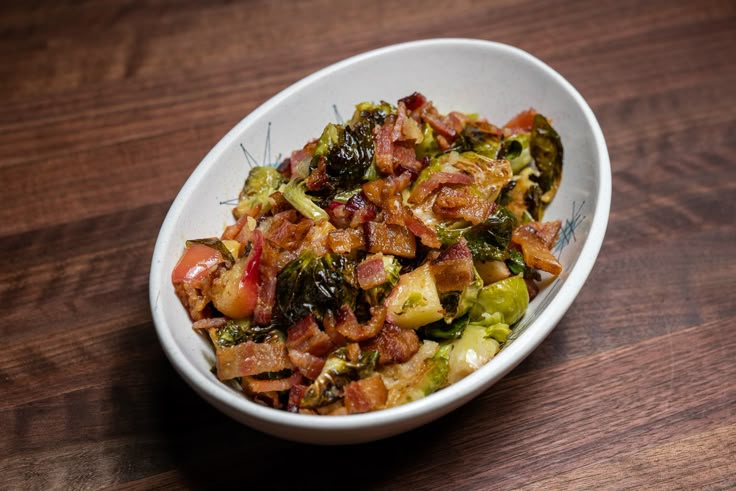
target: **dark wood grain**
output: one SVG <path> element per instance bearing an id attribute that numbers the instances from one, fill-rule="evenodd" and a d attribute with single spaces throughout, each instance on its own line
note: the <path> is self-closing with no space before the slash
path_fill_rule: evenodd
<path id="1" fill-rule="evenodd" d="M 728 489 L 736 487 L 736 204 L 736 3 L 728 0 L 674 1 L 553 1 L 361 2 L 175 1 L 90 0 L 75 2 L 2 2 L 0 13 L 0 330 L 4 344 L 0 358 L 0 489 L 200 489 L 234 485 L 239 488 L 478 489 Z M 197 397 L 174 372 L 157 343 L 148 303 L 148 271 L 157 231 L 174 196 L 201 158 L 233 125 L 266 99 L 309 73 L 348 56 L 387 44 L 430 37 L 473 37 L 510 43 L 533 53 L 569 79 L 590 103 L 607 137 L 613 172 L 613 202 L 607 236 L 594 269 L 575 303 L 545 342 L 506 378 L 472 402 L 436 422 L 391 439 L 353 447 L 312 447 L 278 440 L 234 423 Z"/>

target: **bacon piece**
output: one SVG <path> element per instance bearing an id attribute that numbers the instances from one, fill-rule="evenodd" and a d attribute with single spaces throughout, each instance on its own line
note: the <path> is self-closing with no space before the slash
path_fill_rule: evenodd
<path id="1" fill-rule="evenodd" d="M 413 189 L 408 199 L 409 203 L 417 204 L 422 202 L 434 191 L 441 186 L 450 184 L 471 185 L 474 181 L 470 175 L 459 172 L 447 172 L 441 171 L 433 174 L 426 180 L 422 182 Z"/>
<path id="2" fill-rule="evenodd" d="M 465 239 L 461 237 L 458 242 L 440 253 L 440 255 L 430 263 L 430 269 L 434 278 L 437 289 L 440 293 L 450 291 L 461 291 L 474 280 L 474 266 L 472 254 Z"/>
<path id="3" fill-rule="evenodd" d="M 269 241 L 264 241 L 260 264 L 259 265 L 259 278 L 258 282 L 256 303 L 253 314 L 254 323 L 258 325 L 267 325 L 271 323 L 272 311 L 275 300 L 277 275 L 281 268 L 279 258 L 280 254 L 276 246 L 272 245 Z"/>
<path id="4" fill-rule="evenodd" d="M 317 141 L 316 139 L 307 143 L 302 149 L 293 151 L 290 156 L 290 176 L 298 176 L 297 167 L 304 159 L 313 157 L 314 152 L 316 145 Z"/>
<path id="5" fill-rule="evenodd" d="M 420 240 L 425 246 L 436 249 L 442 246 L 435 230 L 427 226 L 422 220 L 417 217 L 410 211 L 404 217 L 405 224 L 412 234 L 420 238 Z"/>
<path id="6" fill-rule="evenodd" d="M 217 375 L 220 380 L 224 380 L 267 372 L 276 372 L 293 367 L 288 357 L 285 342 L 259 343 L 248 341 L 231 347 L 221 348 L 216 350 L 217 361 L 216 365 Z"/>
<path id="7" fill-rule="evenodd" d="M 389 280 L 384 266 L 383 255 L 379 253 L 365 258 L 356 268 L 357 277 L 360 288 L 366 290 L 382 284 Z"/>
<path id="8" fill-rule="evenodd" d="M 319 327 L 312 315 L 309 314 L 298 321 L 288 329 L 286 344 L 289 350 L 295 350 L 305 352 L 317 356 L 324 356 L 335 347 L 334 346 L 329 336 L 323 331 Z"/>
<path id="9" fill-rule="evenodd" d="M 432 210 L 439 216 L 443 218 L 456 219 L 461 218 L 474 224 L 479 224 L 487 219 L 494 207 L 494 203 L 490 201 L 479 198 L 466 191 L 446 187 L 442 187 L 438 193 L 437 197 L 433 205 Z"/>
<path id="10" fill-rule="evenodd" d="M 351 341 L 363 341 L 375 337 L 382 329 L 386 317 L 387 307 L 381 306 L 371 307 L 371 319 L 364 324 L 359 324 L 351 308 L 347 305 L 343 305 L 339 310 L 337 316 L 336 330 L 346 338 Z"/>
<path id="11" fill-rule="evenodd" d="M 342 346 L 347 343 L 347 339 L 341 334 L 337 331 L 336 326 L 337 322 L 334 315 L 331 311 L 327 311 L 323 319 L 323 326 L 324 330 L 328 335 L 332 341 L 336 346 Z"/>
<path id="12" fill-rule="evenodd" d="M 369 201 L 366 195 L 362 191 L 350 197 L 345 205 L 345 209 L 352 214 L 349 224 L 350 228 L 355 228 L 361 224 L 373 220 L 377 216 L 378 208 L 373 203 Z"/>
<path id="13" fill-rule="evenodd" d="M 300 413 L 300 404 L 303 397 L 308 387 L 308 386 L 300 384 L 295 384 L 290 389 L 288 401 L 286 409 L 288 412 L 295 413 Z"/>
<path id="14" fill-rule="evenodd" d="M 398 176 L 392 176 L 367 182 L 363 184 L 362 191 L 366 198 L 377 206 L 383 207 L 386 200 L 398 195 L 411 183 L 412 176 L 410 172 L 404 172 Z"/>
<path id="15" fill-rule="evenodd" d="M 401 257 L 412 258 L 416 256 L 416 241 L 415 237 L 405 226 L 390 224 L 372 222 L 364 223 L 365 238 L 367 246 L 369 252 L 374 253 L 381 252 L 387 254 L 396 255 Z"/>
<path id="16" fill-rule="evenodd" d="M 418 92 L 411 93 L 412 94 L 401 99 L 399 102 L 404 104 L 408 110 L 413 111 L 417 110 L 424 106 L 427 102 L 426 97 L 422 94 Z"/>
<path id="17" fill-rule="evenodd" d="M 327 245 L 334 253 L 347 254 L 357 249 L 363 249 L 366 245 L 364 233 L 361 229 L 344 229 L 342 230 L 335 230 L 330 232 L 327 238 Z M 368 225 L 374 222 L 369 222 L 365 224 Z"/>
<path id="18" fill-rule="evenodd" d="M 346 385 L 344 389 L 345 399 L 345 407 L 348 414 L 363 413 L 383 408 L 388 398 L 388 392 L 380 375 L 376 373 L 367 378 L 352 382 Z"/>
<path id="19" fill-rule="evenodd" d="M 389 175 L 393 173 L 394 169 L 393 165 L 392 144 L 393 123 L 390 116 L 382 125 L 374 127 L 373 131 L 374 143 L 374 151 L 376 166 L 381 173 Z"/>
<path id="20" fill-rule="evenodd" d="M 311 354 L 307 352 L 300 351 L 295 349 L 290 349 L 288 355 L 290 362 L 307 378 L 314 381 L 319 375 L 325 363 L 325 359 Z"/>
<path id="21" fill-rule="evenodd" d="M 223 317 L 219 317 L 215 318 L 209 318 L 201 319 L 197 321 L 192 324 L 192 328 L 195 330 L 199 330 L 206 329 L 204 330 L 214 329 L 218 329 L 226 324 L 227 324 L 227 319 Z"/>
<path id="22" fill-rule="evenodd" d="M 536 234 L 541 238 L 546 248 L 551 249 L 556 244 L 559 232 L 561 228 L 561 224 L 560 220 L 553 220 L 555 221 L 543 222 L 529 222 L 527 225 L 535 230 Z"/>
<path id="23" fill-rule="evenodd" d="M 251 394 L 267 392 L 279 392 L 291 389 L 295 385 L 301 382 L 303 378 L 302 373 L 296 372 L 288 377 L 280 379 L 270 380 L 263 380 L 252 377 L 243 377 L 243 384 L 245 391 Z"/>
<path id="24" fill-rule="evenodd" d="M 393 324 L 385 323 L 378 335 L 361 346 L 365 350 L 377 350 L 379 353 L 379 364 L 383 365 L 393 363 L 402 363 L 410 359 L 419 350 L 419 339 L 415 331 L 411 329 L 403 329 Z"/>
<path id="25" fill-rule="evenodd" d="M 559 275 L 562 271 L 562 266 L 546 245 L 544 239 L 538 235 L 536 229 L 528 224 L 515 228 L 512 234 L 512 242 L 520 246 L 525 263 L 531 267 L 545 271 L 554 275 Z"/>
<path id="26" fill-rule="evenodd" d="M 406 107 L 405 103 L 400 100 L 397 106 L 397 115 L 396 120 L 393 126 L 391 136 L 390 138 L 393 143 L 401 139 L 402 135 L 403 126 L 407 118 Z"/>
<path id="27" fill-rule="evenodd" d="M 314 224 L 311 220 L 304 218 L 300 220 L 297 215 L 294 209 L 274 215 L 272 224 L 265 236 L 266 239 L 279 246 L 284 249 L 292 251 L 299 248 L 304 238 L 308 233 Z"/>
<path id="28" fill-rule="evenodd" d="M 291 179 L 292 174 L 291 169 L 291 159 L 287 157 L 286 159 L 282 160 L 282 162 L 277 166 L 277 170 L 281 175 L 287 179 Z"/>
<path id="29" fill-rule="evenodd" d="M 392 148 L 392 154 L 395 168 L 402 169 L 411 172 L 415 177 L 423 169 L 424 165 L 421 161 L 417 160 L 416 155 L 415 146 L 413 142 L 400 143 L 396 142 Z"/>
<path id="30" fill-rule="evenodd" d="M 532 128 L 534 118 L 537 113 L 533 108 L 521 112 L 516 115 L 503 126 L 504 132 L 510 134 L 514 134 L 522 132 L 529 132 Z"/>
<path id="31" fill-rule="evenodd" d="M 330 185 L 330 178 L 327 173 L 326 168 L 326 160 L 324 156 L 320 156 L 316 168 L 312 170 L 305 180 L 306 187 L 310 190 L 314 191 Z"/>
<path id="32" fill-rule="evenodd" d="M 457 136 L 457 133 L 448 117 L 441 115 L 433 105 L 429 103 L 422 108 L 421 116 L 432 128 L 438 135 L 444 137 L 449 142 L 454 141 Z"/>
<path id="33" fill-rule="evenodd" d="M 236 238 L 240 232 L 247 222 L 247 219 L 251 216 L 248 214 L 243 214 L 237 219 L 235 223 L 230 225 L 226 227 L 221 236 L 221 240 L 232 240 Z"/>

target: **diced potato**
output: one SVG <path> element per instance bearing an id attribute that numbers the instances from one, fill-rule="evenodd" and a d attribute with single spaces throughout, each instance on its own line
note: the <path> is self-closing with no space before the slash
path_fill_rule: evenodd
<path id="1" fill-rule="evenodd" d="M 388 311 L 387 320 L 403 328 L 410 329 L 415 329 L 443 318 L 444 312 L 435 283 L 430 271 L 428 263 L 410 272 L 401 275 L 397 284 L 385 302 Z"/>

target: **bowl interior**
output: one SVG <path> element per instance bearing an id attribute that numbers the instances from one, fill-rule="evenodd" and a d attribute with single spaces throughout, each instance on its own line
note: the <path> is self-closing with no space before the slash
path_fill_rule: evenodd
<path id="1" fill-rule="evenodd" d="M 445 414 L 481 392 L 514 367 L 545 338 L 573 300 L 592 267 L 604 235 L 610 201 L 610 172 L 604 139 L 590 108 L 572 86 L 553 70 L 526 53 L 505 45 L 478 40 L 440 39 L 397 45 L 354 57 L 315 73 L 272 98 L 235 126 L 201 162 L 175 199 L 160 231 L 152 262 L 150 289 L 152 310 L 159 338 L 174 367 L 193 388 L 222 411 L 247 425 L 285 438 L 316 443 L 350 443 L 380 438 L 403 431 Z M 478 114 L 499 125 L 531 106 L 552 119 L 565 147 L 563 182 L 555 199 L 545 214 L 545 220 L 560 219 L 564 225 L 555 251 L 564 267 L 563 275 L 548 284 L 530 306 L 507 347 L 487 365 L 456 384 L 426 398 L 404 406 L 369 414 L 327 418 L 296 415 L 258 406 L 219 381 L 209 372 L 215 358 L 208 341 L 193 332 L 188 316 L 176 296 L 169 277 L 187 238 L 220 235 L 224 226 L 232 222 L 231 209 L 251 165 L 274 164 L 320 134 L 325 124 L 350 119 L 355 104 L 365 100 L 393 102 L 415 91 L 423 92 L 443 114 L 452 110 Z"/>

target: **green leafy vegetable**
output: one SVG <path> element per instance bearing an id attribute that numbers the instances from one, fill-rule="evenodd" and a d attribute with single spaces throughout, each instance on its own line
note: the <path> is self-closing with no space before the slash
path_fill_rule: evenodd
<path id="1" fill-rule="evenodd" d="M 373 287 L 365 292 L 366 297 L 371 306 L 380 305 L 386 297 L 390 294 L 396 284 L 398 283 L 402 266 L 394 256 L 388 255 L 383 255 L 382 260 L 388 279 L 385 283 Z"/>
<path id="2" fill-rule="evenodd" d="M 348 359 L 346 346 L 336 350 L 328 357 L 320 374 L 306 390 L 300 404 L 303 408 L 314 408 L 329 404 L 343 397 L 342 388 L 351 381 L 366 378 L 374 372 L 379 358 L 379 352 L 374 350 L 361 352 L 357 361 L 353 362 Z"/>
<path id="3" fill-rule="evenodd" d="M 250 210 L 260 205 L 260 212 L 265 213 L 271 209 L 273 203 L 270 197 L 285 181 L 282 175 L 274 168 L 270 166 L 258 166 L 251 169 L 242 189 L 239 195 L 239 201 L 233 212 L 236 218 L 239 218 Z"/>
<path id="4" fill-rule="evenodd" d="M 474 259 L 479 261 L 502 260 L 508 258 L 508 248 L 510 243 L 513 230 L 516 224 L 516 220 L 514 216 L 510 211 L 503 207 L 497 207 L 485 222 L 481 223 L 470 228 L 464 235 Z"/>
<path id="5" fill-rule="evenodd" d="M 249 318 L 239 320 L 228 320 L 226 324 L 216 330 L 213 339 L 213 343 L 219 348 L 224 348 L 233 346 L 248 341 L 259 342 L 265 342 L 270 340 L 279 334 L 275 332 L 274 326 L 262 326 L 254 325 Z"/>
<path id="6" fill-rule="evenodd" d="M 278 319 L 288 327 L 312 312 L 317 319 L 322 319 L 327 310 L 335 310 L 346 304 L 354 308 L 358 290 L 355 285 L 355 264 L 345 256 L 337 254 L 330 254 L 318 257 L 312 251 L 307 251 L 298 258 L 287 264 L 277 276 L 276 296 L 274 308 Z"/>
<path id="7" fill-rule="evenodd" d="M 285 199 L 297 210 L 304 216 L 316 222 L 325 219 L 329 219 L 329 215 L 306 194 L 306 186 L 303 180 L 299 179 L 292 180 L 283 188 L 282 193 Z"/>
<path id="8" fill-rule="evenodd" d="M 511 326 L 523 316 L 527 308 L 529 300 L 527 287 L 522 276 L 516 275 L 496 282 L 486 286 L 480 290 L 476 303 L 470 311 L 470 317 L 471 323 L 487 326 L 491 325 L 491 320 L 495 323 L 504 323 Z M 499 318 L 492 319 L 487 317 L 497 313 L 501 314 Z"/>
<path id="9" fill-rule="evenodd" d="M 540 173 L 539 180 L 539 184 L 543 192 L 542 201 L 545 203 L 550 203 L 555 194 L 561 179 L 563 160 L 563 149 L 561 140 L 558 134 L 551 126 L 546 118 L 540 114 L 536 114 L 533 121 L 530 145 L 530 152 L 536 166 Z"/>

